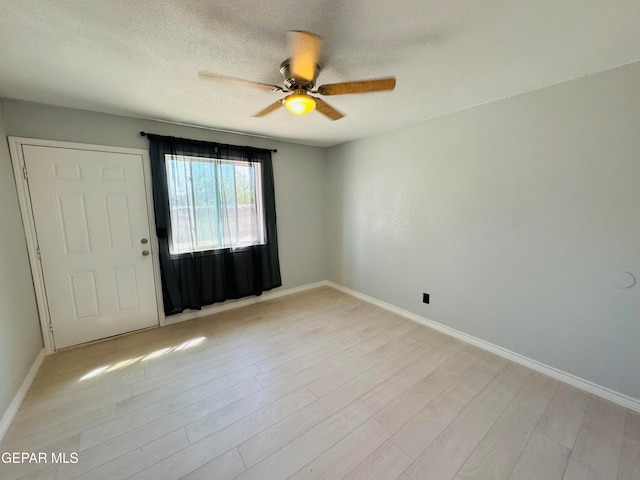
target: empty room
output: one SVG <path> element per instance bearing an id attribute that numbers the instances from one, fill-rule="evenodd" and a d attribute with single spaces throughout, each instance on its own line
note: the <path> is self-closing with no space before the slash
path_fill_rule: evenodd
<path id="1" fill-rule="evenodd" d="M 493 0 L 399 1 L 0 0 L 0 469 L 0 480 L 342 479 L 353 480 L 640 480 L 640 2 L 627 0 L 559 1 Z"/>

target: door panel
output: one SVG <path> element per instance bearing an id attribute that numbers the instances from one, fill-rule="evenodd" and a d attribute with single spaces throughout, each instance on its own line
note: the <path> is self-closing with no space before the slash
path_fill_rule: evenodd
<path id="1" fill-rule="evenodd" d="M 113 250 L 121 248 L 126 249 L 132 248 L 132 243 L 130 225 L 130 218 L 128 208 L 128 200 L 126 195 L 122 194 L 112 194 L 104 195 L 105 212 L 107 220 L 107 224 L 111 249 Z"/>
<path id="2" fill-rule="evenodd" d="M 158 317 L 152 255 L 143 255 L 144 250 L 150 251 L 149 234 L 149 225 L 141 155 L 75 149 L 22 145 L 28 176 L 28 183 L 39 246 L 48 305 L 56 348 L 64 347 L 144 328 L 158 324 Z"/>

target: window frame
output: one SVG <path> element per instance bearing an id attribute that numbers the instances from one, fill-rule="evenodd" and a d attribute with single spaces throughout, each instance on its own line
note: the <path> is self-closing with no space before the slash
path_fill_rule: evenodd
<path id="1" fill-rule="evenodd" d="M 263 188 L 263 167 L 262 162 L 252 160 L 203 156 L 165 153 L 165 177 L 167 184 L 167 196 L 170 222 L 168 232 L 168 243 L 169 253 L 172 258 L 188 255 L 203 255 L 242 250 L 263 246 L 267 243 L 267 228 L 265 216 L 265 202 Z M 191 173 L 189 183 L 193 192 L 193 178 L 191 166 L 194 162 L 213 164 L 219 163 L 233 166 L 234 191 L 236 210 L 238 206 L 237 200 L 238 194 L 236 186 L 236 167 L 249 167 L 253 169 L 253 185 L 255 194 L 256 216 L 256 223 L 258 230 L 257 238 L 247 242 L 240 242 L 230 245 L 224 245 L 224 234 L 222 234 L 222 244 L 218 246 L 205 246 L 200 248 L 185 250 L 173 248 L 177 245 L 174 241 L 174 221 L 172 195 L 174 180 L 170 163 L 177 161 L 189 161 Z M 188 205 L 190 219 L 195 228 L 197 224 L 196 214 L 192 206 Z M 223 229 L 222 220 L 218 219 L 217 227 Z M 217 188 L 223 188 L 219 177 Z M 197 232 L 191 232 L 192 236 L 197 239 Z"/>

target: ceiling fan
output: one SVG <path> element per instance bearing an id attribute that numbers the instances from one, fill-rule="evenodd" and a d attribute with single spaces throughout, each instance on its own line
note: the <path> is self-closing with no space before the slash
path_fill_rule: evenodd
<path id="1" fill-rule="evenodd" d="M 321 68 L 317 65 L 322 41 L 320 37 L 312 33 L 303 31 L 290 31 L 288 35 L 289 48 L 291 53 L 291 58 L 283 61 L 280 67 L 280 71 L 283 76 L 283 87 L 265 83 L 251 81 L 224 75 L 201 71 L 198 76 L 202 77 L 234 82 L 271 91 L 289 94 L 260 111 L 253 117 L 262 117 L 274 111 L 283 106 L 293 113 L 299 115 L 305 115 L 315 109 L 332 120 L 337 120 L 345 116 L 320 98 L 309 94 L 317 94 L 326 96 L 394 90 L 396 83 L 395 77 L 390 77 L 321 85 L 314 91 L 315 83 Z"/>

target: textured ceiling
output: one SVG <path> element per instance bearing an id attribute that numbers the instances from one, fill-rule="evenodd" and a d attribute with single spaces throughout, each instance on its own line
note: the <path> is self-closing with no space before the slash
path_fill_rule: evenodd
<path id="1" fill-rule="evenodd" d="M 473 106 L 640 60 L 640 0 L 393 0 L 314 1 L 310 0 L 199 1 L 193 0 L 0 0 L 0 96 L 63 106 L 163 120 L 260 135 L 314 145 L 334 145 Z M 287 57 L 287 30 L 307 30 L 318 34 L 325 39 L 318 84 L 396 75 L 398 84 L 396 91 L 324 98 L 348 116 L 334 123 L 316 112 L 297 118 L 283 109 L 259 119 L 250 116 L 279 98 L 281 94 L 198 78 L 198 71 L 203 70 L 271 83 L 280 83 L 279 63 Z"/>

